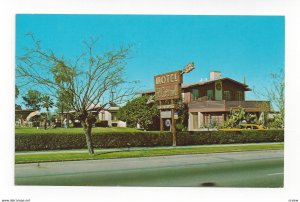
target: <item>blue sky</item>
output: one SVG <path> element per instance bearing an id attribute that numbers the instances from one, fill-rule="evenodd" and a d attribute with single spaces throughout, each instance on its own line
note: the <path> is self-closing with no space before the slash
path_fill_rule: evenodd
<path id="1" fill-rule="evenodd" d="M 129 80 L 140 80 L 141 90 L 153 89 L 153 77 L 158 74 L 179 70 L 190 62 L 194 62 L 196 69 L 184 76 L 184 83 L 196 82 L 209 77 L 210 70 L 220 70 L 223 77 L 228 77 L 243 82 L 245 76 L 250 88 L 258 89 L 271 86 L 270 74 L 284 68 L 284 17 L 280 16 L 208 16 L 156 15 L 36 15 L 16 15 L 16 55 L 22 54 L 23 48 L 30 46 L 30 41 L 24 34 L 31 31 L 41 40 L 43 47 L 50 49 L 66 58 L 71 59 L 80 54 L 83 48 L 83 41 L 91 37 L 99 38 L 98 50 L 103 51 L 118 47 L 122 45 L 134 44 L 126 70 L 126 74 Z M 251 100 L 258 99 L 253 93 L 248 92 L 246 99 Z"/>

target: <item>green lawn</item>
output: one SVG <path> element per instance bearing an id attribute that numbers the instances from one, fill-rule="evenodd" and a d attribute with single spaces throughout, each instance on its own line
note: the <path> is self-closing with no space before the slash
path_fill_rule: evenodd
<path id="1" fill-rule="evenodd" d="M 252 144 L 242 145 L 229 145 L 211 146 L 187 148 L 179 148 L 165 149 L 161 148 L 157 149 L 147 149 L 128 151 L 121 150 L 117 151 L 111 151 L 107 150 L 97 152 L 93 155 L 89 155 L 88 153 L 59 153 L 47 153 L 43 154 L 39 153 L 23 154 L 17 154 L 15 157 L 15 162 L 18 163 L 48 162 L 55 161 L 61 161 L 84 160 L 109 159 L 114 158 L 120 158 L 143 157 L 158 156 L 169 155 L 194 154 L 224 152 L 252 151 L 259 150 L 282 150 L 285 144 L 281 143 L 271 143 L 273 144 L 261 143 L 263 144 L 258 144 L 250 145 Z"/>
<path id="2" fill-rule="evenodd" d="M 36 129 L 38 128 L 21 127 L 19 127 L 15 129 L 15 133 L 18 134 L 42 134 L 51 133 L 60 134 L 64 133 L 81 134 L 83 133 L 83 129 L 81 128 L 60 128 L 48 129 L 46 130 L 42 128 Z M 105 128 L 95 127 L 92 129 L 92 133 L 99 132 L 134 132 L 139 131 L 139 130 L 132 128 L 111 127 Z"/>

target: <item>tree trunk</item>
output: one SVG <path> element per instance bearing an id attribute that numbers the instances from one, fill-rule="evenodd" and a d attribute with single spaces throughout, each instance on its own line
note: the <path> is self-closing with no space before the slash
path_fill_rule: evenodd
<path id="1" fill-rule="evenodd" d="M 47 118 L 45 118 L 44 123 L 44 129 L 47 130 Z"/>
<path id="2" fill-rule="evenodd" d="M 48 110 L 47 108 L 46 116 L 44 122 L 44 129 L 47 130 L 47 126 L 48 116 Z"/>
<path id="3" fill-rule="evenodd" d="M 63 128 L 63 112 L 64 110 L 63 105 L 62 103 L 61 110 L 61 128 Z"/>
<path id="4" fill-rule="evenodd" d="M 92 134 L 91 135 L 92 126 L 91 124 L 87 124 L 84 122 L 82 122 L 82 124 L 84 131 L 86 139 L 87 146 L 89 153 L 90 154 L 94 154 L 94 149 L 91 136 Z"/>

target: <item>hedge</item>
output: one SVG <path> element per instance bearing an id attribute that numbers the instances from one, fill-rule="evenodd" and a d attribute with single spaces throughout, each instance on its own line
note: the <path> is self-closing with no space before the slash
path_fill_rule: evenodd
<path id="1" fill-rule="evenodd" d="M 177 132 L 177 146 L 192 145 L 217 144 L 248 143 L 273 142 L 284 142 L 284 130 L 263 130 L 261 131 L 212 131 L 190 132 Z M 172 145 L 172 134 L 169 132 L 148 132 L 140 131 L 138 132 L 111 132 L 93 133 L 92 137 L 95 148 L 108 148 L 131 147 L 143 147 L 166 146 Z M 85 138 L 84 134 L 70 134 L 66 133 L 62 134 L 54 134 L 49 133 L 45 134 L 17 134 L 15 138 L 15 151 L 29 151 L 48 150 L 71 149 L 79 149 L 86 148 Z"/>
<path id="2" fill-rule="evenodd" d="M 273 142 L 284 142 L 284 130 L 263 130 L 259 131 L 251 130 L 246 130 L 244 131 L 217 131 L 185 132 L 180 132 L 177 136 L 177 145 L 192 145 L 215 144 L 224 144 L 245 143 L 250 143 Z"/>
<path id="3" fill-rule="evenodd" d="M 102 120 L 100 121 L 95 123 L 95 127 L 108 127 L 108 121 L 106 120 Z"/>

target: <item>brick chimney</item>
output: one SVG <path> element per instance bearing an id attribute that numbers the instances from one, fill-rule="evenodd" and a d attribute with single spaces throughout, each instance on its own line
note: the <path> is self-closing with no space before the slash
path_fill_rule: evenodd
<path id="1" fill-rule="evenodd" d="M 210 80 L 216 80 L 221 79 L 221 72 L 219 71 L 211 71 L 210 74 Z"/>

